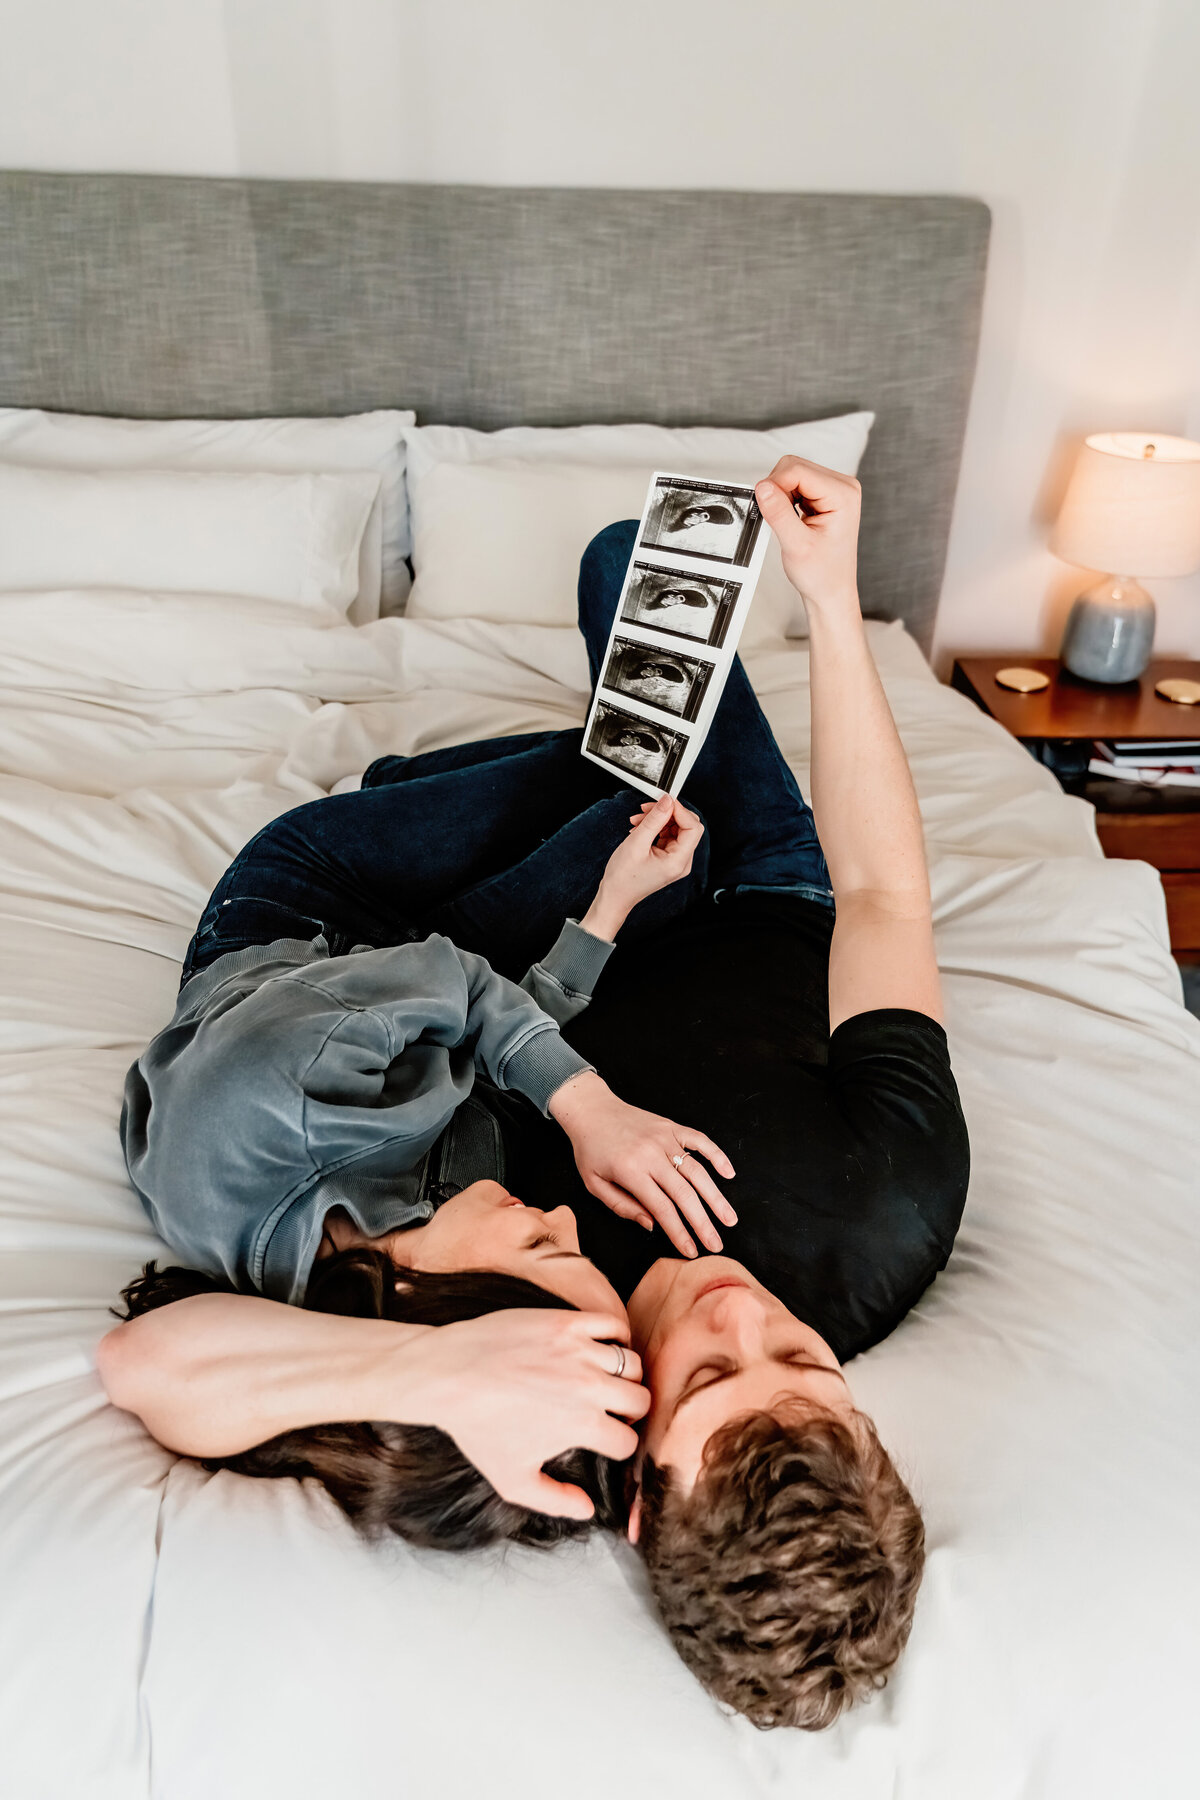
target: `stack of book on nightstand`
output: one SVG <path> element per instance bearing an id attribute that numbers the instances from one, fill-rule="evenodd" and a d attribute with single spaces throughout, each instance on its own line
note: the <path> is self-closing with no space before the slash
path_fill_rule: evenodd
<path id="1" fill-rule="evenodd" d="M 1094 740 L 1094 754 L 1088 763 L 1089 772 L 1126 781 L 1157 786 L 1200 787 L 1200 739 L 1126 740 Z"/>

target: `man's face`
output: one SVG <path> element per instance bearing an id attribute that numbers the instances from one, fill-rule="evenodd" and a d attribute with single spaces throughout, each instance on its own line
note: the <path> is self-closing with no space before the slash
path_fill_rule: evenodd
<path id="1" fill-rule="evenodd" d="M 820 1410 L 851 1416 L 856 1409 L 836 1357 L 818 1333 L 798 1319 L 732 1258 L 708 1255 L 694 1262 L 660 1259 L 641 1282 L 628 1304 L 634 1344 L 639 1351 L 653 1402 L 642 1428 L 642 1449 L 661 1467 L 670 1466 L 685 1493 L 695 1484 L 708 1438 L 728 1421 L 743 1414 L 770 1409 L 778 1399 L 801 1400 Z M 630 1535 L 636 1539 L 636 1507 Z"/>

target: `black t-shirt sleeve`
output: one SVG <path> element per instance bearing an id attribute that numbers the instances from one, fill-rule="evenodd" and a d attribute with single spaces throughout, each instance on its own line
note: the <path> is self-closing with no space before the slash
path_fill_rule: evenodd
<path id="1" fill-rule="evenodd" d="M 827 1077 L 839 1110 L 858 1135 L 926 1162 L 927 1172 L 958 1193 L 957 1209 L 950 1213 L 941 1232 L 948 1253 L 959 1223 L 969 1170 L 968 1139 L 944 1027 L 925 1014 L 904 1009 L 883 1009 L 860 1013 L 839 1025 L 829 1038 Z M 931 1224 L 940 1224 L 932 1210 L 928 1215 Z"/>
<path id="2" fill-rule="evenodd" d="M 859 1215 L 858 1248 L 876 1266 L 870 1273 L 860 1265 L 858 1283 L 848 1283 L 843 1293 L 867 1305 L 849 1307 L 839 1326 L 842 1354 L 853 1354 L 885 1336 L 908 1311 L 950 1255 L 962 1215 L 969 1178 L 969 1143 L 944 1029 L 927 1015 L 903 1009 L 882 1009 L 857 1015 L 839 1025 L 829 1040 L 827 1075 L 832 1111 L 840 1127 L 842 1156 L 857 1163 L 855 1208 Z"/>

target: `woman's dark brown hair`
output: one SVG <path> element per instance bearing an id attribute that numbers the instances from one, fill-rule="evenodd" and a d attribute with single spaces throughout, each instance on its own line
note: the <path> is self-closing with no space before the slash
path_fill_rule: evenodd
<path id="1" fill-rule="evenodd" d="M 594 1520 L 582 1522 L 539 1513 L 503 1500 L 447 1434 L 437 1428 L 370 1422 L 318 1425 L 288 1432 L 236 1456 L 202 1459 L 206 1470 L 228 1469 L 248 1476 L 315 1478 L 363 1535 L 374 1537 L 389 1532 L 426 1549 L 466 1550 L 503 1540 L 546 1546 L 585 1533 L 594 1525 L 617 1527 L 623 1520 L 624 1466 L 588 1450 L 573 1450 L 545 1465 L 548 1473 L 582 1487 L 596 1506 Z M 485 1270 L 437 1274 L 405 1270 L 398 1286 L 396 1268 L 382 1252 L 352 1248 L 315 1265 L 305 1302 L 306 1308 L 327 1313 L 438 1326 L 471 1319 L 506 1308 L 571 1308 L 567 1301 L 517 1277 Z M 123 1294 L 127 1319 L 196 1294 L 235 1291 L 230 1284 L 178 1266 L 159 1271 L 152 1261 Z"/>

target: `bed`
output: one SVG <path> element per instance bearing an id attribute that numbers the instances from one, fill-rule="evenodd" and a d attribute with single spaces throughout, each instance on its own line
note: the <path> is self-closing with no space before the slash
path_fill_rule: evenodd
<path id="1" fill-rule="evenodd" d="M 231 853 L 266 819 L 353 776 L 373 754 L 582 721 L 588 696 L 581 642 L 569 627 L 466 618 L 314 625 L 201 600 L 150 613 L 118 595 L 0 597 L 0 1782 L 10 1800 L 260 1800 L 264 1796 L 691 1796 L 696 1800 L 1193 1796 L 1200 1781 L 1191 1710 L 1200 1673 L 1194 1498 L 1200 1476 L 1200 1024 L 1183 1010 L 1156 872 L 1101 857 L 1090 811 L 927 666 L 978 330 L 988 218 L 976 203 L 930 197 L 557 193 L 19 175 L 0 176 L 0 404 L 146 417 L 350 411 L 384 405 L 483 429 L 628 420 L 756 426 L 871 407 L 862 578 L 873 647 L 911 761 L 926 827 L 951 1044 L 972 1136 L 975 1173 L 952 1263 L 899 1331 L 854 1367 L 855 1386 L 924 1502 L 931 1552 L 910 1651 L 885 1694 L 826 1734 L 759 1733 L 710 1704 L 669 1650 L 632 1552 L 602 1537 L 546 1555 L 510 1550 L 457 1559 L 359 1543 L 317 1490 L 206 1473 L 165 1453 L 104 1401 L 92 1363 L 114 1296 L 158 1244 L 125 1178 L 115 1127 L 124 1068 L 170 1012 L 180 958 L 202 902 Z M 781 634 L 747 652 L 751 677 L 801 783 L 807 778 L 807 646 Z"/>

